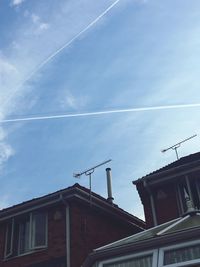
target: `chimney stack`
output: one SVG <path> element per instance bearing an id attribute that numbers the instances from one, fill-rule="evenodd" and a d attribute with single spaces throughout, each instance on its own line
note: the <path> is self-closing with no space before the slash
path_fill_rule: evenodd
<path id="1" fill-rule="evenodd" d="M 107 201 L 111 204 L 113 204 L 113 201 L 114 199 L 112 195 L 112 183 L 111 178 L 112 180 L 111 173 L 111 168 L 106 168 L 107 180 L 107 186 L 108 196 Z"/>

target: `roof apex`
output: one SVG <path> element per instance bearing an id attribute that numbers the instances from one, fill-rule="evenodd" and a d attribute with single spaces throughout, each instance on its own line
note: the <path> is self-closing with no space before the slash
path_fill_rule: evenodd
<path id="1" fill-rule="evenodd" d="M 81 200 L 82 203 L 90 204 L 90 193 L 92 197 L 92 204 L 98 208 L 108 212 L 119 217 L 128 222 L 128 221 L 132 224 L 144 230 L 145 226 L 145 222 L 137 217 L 131 214 L 120 208 L 115 204 L 111 204 L 103 197 L 93 192 L 77 183 L 75 184 L 67 188 L 59 190 L 55 192 L 45 195 L 41 197 L 35 198 L 4 209 L 0 211 L 0 221 L 32 210 L 38 209 L 39 207 L 43 207 L 48 205 L 52 205 L 61 201 L 65 204 L 73 199 Z"/>

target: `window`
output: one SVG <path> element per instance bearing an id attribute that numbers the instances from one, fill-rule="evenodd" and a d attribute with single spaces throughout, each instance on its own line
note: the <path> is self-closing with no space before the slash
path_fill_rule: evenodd
<path id="1" fill-rule="evenodd" d="M 104 264 L 103 267 L 130 267 L 128 266 L 135 267 L 152 267 L 152 257 L 153 259 L 152 255 L 147 255 L 149 256 L 137 257 L 136 257 L 132 259 L 123 260 L 112 263 Z"/>
<path id="2" fill-rule="evenodd" d="M 189 197 L 190 202 L 191 200 L 191 206 L 192 204 L 195 209 L 200 209 L 200 179 L 194 175 L 192 176 L 186 176 L 179 180 L 177 184 L 177 189 L 179 201 L 179 204 L 180 214 L 183 214 L 185 211 L 186 213 L 188 208 L 187 205 L 187 197 Z"/>
<path id="3" fill-rule="evenodd" d="M 32 251 L 37 249 L 47 247 L 47 214 L 43 212 L 38 212 L 33 212 L 13 219 L 7 223 L 6 237 L 5 248 L 5 257 L 7 258 L 13 256 L 21 255 Z"/>
<path id="4" fill-rule="evenodd" d="M 133 255 L 126 256 L 108 260 L 103 262 L 99 263 L 98 267 L 139 267 L 151 267 L 156 266 L 157 256 L 157 251 L 147 251 L 149 252 L 140 253 Z"/>
<path id="5" fill-rule="evenodd" d="M 46 243 L 46 216 L 43 215 L 45 214 L 39 213 L 33 213 L 32 216 L 32 228 L 33 234 L 32 243 L 32 247 L 38 248 L 43 247 Z"/>
<path id="6" fill-rule="evenodd" d="M 190 185 L 193 196 L 194 207 L 197 209 L 200 209 L 200 181 L 198 177 L 196 177 L 191 181 Z"/>
<path id="7" fill-rule="evenodd" d="M 29 241 L 30 243 L 30 216 L 25 216 L 19 223 L 19 244 L 18 248 L 19 250 L 19 254 L 21 254 L 25 253 L 29 251 L 30 246 Z"/>
<path id="8" fill-rule="evenodd" d="M 200 259 L 200 246 L 199 244 L 197 245 L 192 245 L 194 246 L 180 248 L 166 251 L 164 254 L 164 265 L 166 265 L 188 261 L 196 259 Z"/>
<path id="9" fill-rule="evenodd" d="M 130 255 L 122 256 L 117 258 L 113 258 L 99 262 L 96 262 L 92 267 L 182 267 L 186 267 L 193 266 L 200 267 L 200 240 L 195 241 L 187 242 L 170 246 L 159 248 L 149 251 L 145 251 L 138 253 Z"/>
<path id="10" fill-rule="evenodd" d="M 199 179 L 192 177 L 185 176 L 180 179 L 177 184 L 178 193 L 179 203 L 180 214 L 182 214 L 188 210 L 188 201 L 190 201 L 190 206 L 196 209 L 199 209 L 200 207 L 200 194 Z"/>
<path id="11" fill-rule="evenodd" d="M 12 254 L 13 236 L 13 218 L 10 222 L 9 221 L 7 225 L 6 236 L 6 242 L 5 246 L 6 256 L 10 256 Z"/>
<path id="12" fill-rule="evenodd" d="M 177 183 L 177 186 L 179 198 L 180 212 L 180 214 L 182 214 L 187 211 L 187 207 L 185 195 L 188 194 L 189 196 L 187 185 L 185 179 L 183 179 Z"/>
<path id="13" fill-rule="evenodd" d="M 200 263 L 200 245 L 199 241 L 195 241 L 187 243 L 186 243 L 179 245 L 177 245 L 160 249 L 159 258 L 159 267 L 166 267 L 168 266 L 173 267 L 184 266 L 188 266 L 192 264 Z"/>

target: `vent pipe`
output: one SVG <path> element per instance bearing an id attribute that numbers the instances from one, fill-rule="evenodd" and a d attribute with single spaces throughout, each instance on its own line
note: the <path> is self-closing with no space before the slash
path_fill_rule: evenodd
<path id="1" fill-rule="evenodd" d="M 111 172 L 111 168 L 106 168 L 107 180 L 107 188 L 108 196 L 107 201 L 111 204 L 113 204 L 113 201 L 114 199 L 112 195 L 112 183 L 111 179 L 112 181 Z"/>

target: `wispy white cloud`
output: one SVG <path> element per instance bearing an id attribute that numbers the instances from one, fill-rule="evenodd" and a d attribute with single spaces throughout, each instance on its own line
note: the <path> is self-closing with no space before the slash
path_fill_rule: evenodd
<path id="1" fill-rule="evenodd" d="M 113 3 L 107 8 L 105 10 L 106 2 L 102 0 L 102 6 L 95 4 L 96 8 L 94 6 L 90 1 L 84 0 L 84 5 L 77 5 L 72 1 L 68 3 L 62 1 L 62 4 L 57 5 L 57 8 L 50 19 L 51 23 L 47 23 L 44 19 L 41 19 L 41 15 L 25 11 L 27 17 L 32 17 L 31 21 L 38 25 L 38 30 L 43 31 L 49 29 L 52 29 L 41 36 L 33 36 L 38 31 L 31 25 L 33 24 L 20 25 L 19 30 L 15 34 L 15 43 L 21 48 L 18 52 L 15 50 L 10 52 L 10 56 L 14 61 L 20 70 L 21 76 L 26 78 L 24 79 L 24 83 L 31 78 L 45 65 L 52 59 L 76 40 L 79 36 L 85 32 L 99 21 L 114 5 Z M 99 11 L 100 8 L 104 10 L 103 12 Z M 118 0 L 112 3 L 120 2 Z M 81 13 L 82 19 L 79 18 Z M 66 11 L 69 16 L 66 16 Z M 64 46 L 59 45 L 64 43 Z"/>
<path id="2" fill-rule="evenodd" d="M 5 140 L 5 139 L 7 135 L 7 134 L 1 126 L 0 128 L 0 171 L 2 170 L 3 164 L 9 160 L 9 158 L 13 156 L 15 153 L 14 149 L 8 144 L 7 143 Z"/>
<path id="3" fill-rule="evenodd" d="M 57 104 L 58 103 L 61 110 L 67 110 L 71 109 L 76 111 L 85 108 L 87 105 L 89 100 L 88 97 L 89 96 L 83 95 L 80 93 L 77 95 L 73 94 L 71 90 L 65 89 L 66 90 L 62 90 L 60 94 L 58 94 L 58 98 L 56 100 Z"/>
<path id="4" fill-rule="evenodd" d="M 14 151 L 12 147 L 4 142 L 1 143 L 0 141 L 0 170 L 3 165 L 10 157 L 14 155 Z"/>
<path id="5" fill-rule="evenodd" d="M 27 0 L 13 0 L 11 4 L 13 6 L 18 6 L 24 2 L 25 1 Z"/>
<path id="6" fill-rule="evenodd" d="M 97 3 L 89 0 L 83 0 L 81 4 L 75 1 L 59 1 L 59 4 L 55 3 L 55 7 L 52 12 L 52 7 L 45 5 L 45 7 L 39 2 L 32 2 L 35 6 L 34 12 L 28 10 L 18 9 L 17 14 L 18 16 L 22 15 L 20 20 L 15 22 L 15 27 L 10 34 L 13 37 L 7 45 L 5 50 L 0 47 L 0 82 L 1 86 L 0 95 L 0 120 L 4 119 L 8 115 L 24 109 L 24 106 L 29 109 L 32 104 L 24 102 L 25 96 L 29 94 L 35 87 L 31 86 L 30 80 L 34 81 L 41 77 L 39 70 L 64 49 L 81 35 L 98 22 L 109 9 L 109 5 L 115 2 L 104 0 Z M 5 162 L 14 154 L 14 150 L 6 142 L 6 138 L 2 134 L 1 145 L 1 149 L 0 162 Z M 83 104 L 83 102 L 71 93 L 68 92 L 61 104 L 63 107 L 67 106 L 74 109 Z M 17 7 L 21 5 L 26 0 L 14 0 L 10 2 L 12 6 Z"/>
<path id="7" fill-rule="evenodd" d="M 40 21 L 40 17 L 37 15 L 33 13 L 31 16 L 33 23 L 38 23 Z"/>
<path id="8" fill-rule="evenodd" d="M 49 23 L 43 22 L 41 18 L 37 15 L 33 13 L 30 16 L 32 20 L 35 25 L 36 29 L 35 28 L 34 34 L 40 34 L 44 31 L 48 29 L 49 29 L 50 26 Z"/>
<path id="9" fill-rule="evenodd" d="M 8 114 L 9 114 L 9 110 L 11 107 L 12 106 L 13 108 L 14 101 L 12 104 L 11 102 L 6 105 L 5 105 L 8 95 L 10 95 L 12 92 L 12 88 L 15 84 L 15 83 L 19 81 L 20 77 L 20 74 L 16 66 L 10 62 L 8 58 L 6 58 L 1 52 L 0 59 L 0 82 L 1 86 L 0 95 L 0 116 L 4 116 Z"/>
<path id="10" fill-rule="evenodd" d="M 48 23 L 42 23 L 39 25 L 39 29 L 43 31 L 44 30 L 46 30 L 50 27 Z"/>
<path id="11" fill-rule="evenodd" d="M 60 103 L 62 108 L 65 109 L 63 108 L 69 107 L 75 109 L 77 108 L 77 99 L 70 93 L 72 92 L 67 91 L 64 96 L 64 98 L 60 99 Z"/>
<path id="12" fill-rule="evenodd" d="M 3 59 L 1 56 L 0 58 L 0 73 L 1 83 L 5 83 L 6 78 L 10 76 L 11 74 L 13 75 L 14 73 L 14 76 L 17 72 L 17 68 L 6 60 L 7 59 Z"/>

